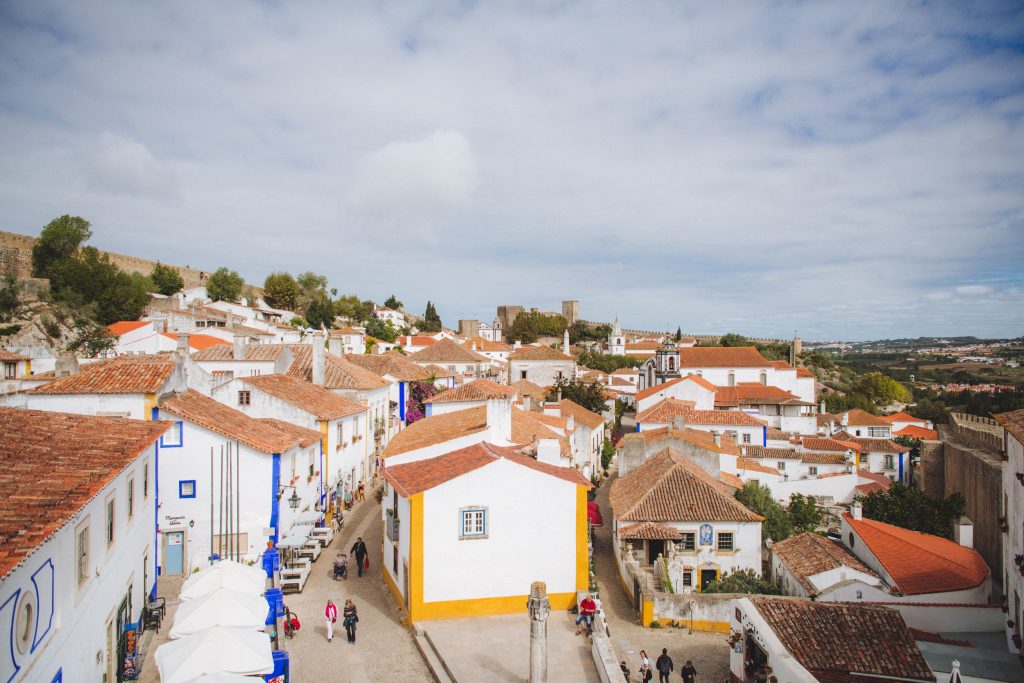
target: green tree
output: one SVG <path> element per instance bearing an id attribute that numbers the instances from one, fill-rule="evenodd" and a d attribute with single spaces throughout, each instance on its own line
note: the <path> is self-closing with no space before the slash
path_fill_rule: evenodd
<path id="1" fill-rule="evenodd" d="M 606 472 L 610 464 L 611 460 L 616 454 L 616 449 L 614 444 L 611 440 L 606 438 L 603 443 L 601 458 L 602 466 L 602 471 Z"/>
<path id="2" fill-rule="evenodd" d="M 403 302 L 397 299 L 397 297 L 393 294 L 386 299 L 384 303 L 384 307 L 389 308 L 395 310 L 401 310 L 404 306 Z M 429 301 L 428 304 L 429 307 Z"/>
<path id="3" fill-rule="evenodd" d="M 322 295 L 326 296 L 327 290 L 328 280 L 326 276 L 317 274 L 311 271 L 307 271 L 297 276 L 296 281 L 301 291 L 298 301 L 298 307 L 303 309 L 308 307 L 311 302 L 317 297 Z"/>
<path id="4" fill-rule="evenodd" d="M 294 277 L 288 272 L 273 272 L 264 279 L 264 300 L 272 307 L 292 311 L 297 309 L 300 296 L 302 292 Z"/>
<path id="5" fill-rule="evenodd" d="M 443 330 L 443 324 L 439 315 L 435 307 L 431 301 L 427 301 L 424 317 L 417 325 L 418 329 L 422 332 L 435 333 Z"/>
<path id="6" fill-rule="evenodd" d="M 184 288 L 184 281 L 177 269 L 163 265 L 158 261 L 155 265 L 150 277 L 156 292 L 166 296 L 170 296 L 180 291 Z"/>
<path id="7" fill-rule="evenodd" d="M 574 379 L 570 381 L 563 378 L 558 380 L 548 393 L 547 400 L 552 401 L 558 400 L 558 396 L 569 399 L 590 411 L 600 415 L 604 414 L 607 409 L 607 400 L 604 395 L 604 386 L 598 383 L 583 383 Z"/>
<path id="8" fill-rule="evenodd" d="M 900 435 L 891 438 L 891 440 L 900 445 L 908 449 L 912 462 L 918 460 L 921 454 L 921 448 L 923 444 L 923 439 L 906 435 Z"/>
<path id="9" fill-rule="evenodd" d="M 13 266 L 8 265 L 0 279 L 0 322 L 8 322 L 17 314 L 20 309 L 21 303 L 20 297 L 21 289 L 21 284 L 15 274 Z"/>
<path id="10" fill-rule="evenodd" d="M 888 405 L 899 402 L 908 402 L 912 399 L 907 388 L 895 380 L 879 372 L 870 372 L 861 376 L 857 384 L 857 390 L 879 405 Z"/>
<path id="11" fill-rule="evenodd" d="M 206 286 L 208 296 L 214 301 L 238 302 L 241 298 L 244 280 L 236 271 L 230 270 L 226 267 L 220 267 L 208 277 Z"/>
<path id="12" fill-rule="evenodd" d="M 540 337 L 562 337 L 568 326 L 567 319 L 560 315 L 551 316 L 532 311 L 519 313 L 506 333 L 508 338 L 526 343 L 533 343 Z"/>
<path id="13" fill-rule="evenodd" d="M 90 357 L 104 353 L 113 349 L 117 343 L 117 338 L 108 331 L 105 327 L 97 325 L 90 325 L 80 329 L 77 335 L 68 345 L 68 350 L 79 351 Z"/>
<path id="14" fill-rule="evenodd" d="M 824 400 L 826 404 L 826 411 L 832 413 L 837 413 L 844 412 L 851 409 L 860 409 L 873 414 L 877 412 L 877 408 L 872 400 L 865 395 L 859 392 L 855 392 L 843 394 L 837 393 L 824 394 L 821 396 Z"/>
<path id="15" fill-rule="evenodd" d="M 720 338 L 719 342 L 720 346 L 727 347 L 731 347 L 750 346 L 751 344 L 746 337 L 735 333 L 727 333 Z"/>
<path id="16" fill-rule="evenodd" d="M 32 277 L 48 278 L 51 267 L 74 256 L 82 244 L 90 239 L 92 235 L 89 222 L 82 217 L 63 215 L 45 226 L 32 248 Z"/>
<path id="17" fill-rule="evenodd" d="M 88 308 L 91 315 L 97 322 L 105 325 L 121 320 L 135 320 L 141 315 L 149 299 L 150 279 L 142 275 L 125 273 L 109 260 L 109 256 L 93 247 L 83 247 L 76 256 L 51 264 L 49 272 L 51 291 L 56 299 L 82 309 Z"/>
<path id="18" fill-rule="evenodd" d="M 711 582 L 703 588 L 702 593 L 723 593 L 756 594 L 774 595 L 779 594 L 777 587 L 769 581 L 762 578 L 752 570 L 748 569 L 729 574 L 716 581 Z"/>
<path id="19" fill-rule="evenodd" d="M 787 510 L 793 533 L 815 532 L 822 523 L 824 512 L 817 506 L 813 497 L 795 493 L 791 495 Z"/>
<path id="20" fill-rule="evenodd" d="M 636 368 L 643 364 L 643 360 L 632 356 L 607 354 L 585 350 L 581 352 L 578 359 L 578 363 L 585 367 L 610 374 L 616 370 L 623 368 Z"/>
<path id="21" fill-rule="evenodd" d="M 374 318 L 372 318 L 365 324 L 366 334 L 389 343 L 394 342 L 401 332 L 390 320 L 384 321 Z"/>
<path id="22" fill-rule="evenodd" d="M 611 335 L 612 329 L 611 325 L 605 324 L 591 326 L 579 321 L 570 326 L 569 325 L 570 343 L 575 344 L 582 342 L 604 342 Z"/>
<path id="23" fill-rule="evenodd" d="M 864 496 L 856 496 L 855 500 L 862 502 L 864 517 L 912 530 L 947 538 L 952 538 L 952 523 L 964 514 L 967 505 L 962 495 L 955 493 L 946 498 L 929 496 L 919 490 L 899 482 L 893 482 L 888 490 L 872 492 Z"/>
<path id="24" fill-rule="evenodd" d="M 783 540 L 791 535 L 792 529 L 790 518 L 785 509 L 772 497 L 770 489 L 753 482 L 747 482 L 742 489 L 738 490 L 735 494 L 736 499 L 751 510 L 765 518 L 762 524 L 762 541 L 770 538 L 775 542 Z"/>
<path id="25" fill-rule="evenodd" d="M 681 326 L 678 326 L 674 337 L 674 341 L 679 342 L 683 339 L 682 338 Z"/>
<path id="26" fill-rule="evenodd" d="M 334 308 L 333 304 L 325 293 L 313 298 L 306 311 L 306 320 L 311 327 L 318 329 L 322 327 L 329 329 L 333 326 L 334 312 Z"/>
<path id="27" fill-rule="evenodd" d="M 359 321 L 364 320 L 367 316 L 362 302 L 357 295 L 344 295 L 335 300 L 335 315 L 348 318 L 354 321 Z"/>

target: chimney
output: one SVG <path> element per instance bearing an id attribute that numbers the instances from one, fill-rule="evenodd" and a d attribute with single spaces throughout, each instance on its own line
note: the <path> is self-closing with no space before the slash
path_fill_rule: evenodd
<path id="1" fill-rule="evenodd" d="M 858 501 L 855 500 L 851 505 L 851 515 L 854 520 L 862 520 L 863 518 L 862 504 Z"/>
<path id="2" fill-rule="evenodd" d="M 240 361 L 245 359 L 245 346 L 247 341 L 246 337 L 239 335 L 233 335 L 233 343 L 232 356 L 233 360 Z"/>
<path id="3" fill-rule="evenodd" d="M 78 359 L 72 351 L 65 350 L 58 352 L 55 364 L 55 376 L 60 377 L 72 375 L 77 375 L 79 372 L 79 366 Z"/>
<path id="4" fill-rule="evenodd" d="M 537 460 L 551 465 L 562 466 L 561 458 L 560 445 L 558 440 L 553 438 L 542 438 L 537 443 Z"/>
<path id="5" fill-rule="evenodd" d="M 954 540 L 960 545 L 969 548 L 973 548 L 973 523 L 968 517 L 961 517 L 954 521 Z"/>
<path id="6" fill-rule="evenodd" d="M 819 406 L 819 412 L 823 414 L 826 413 L 826 404 L 825 400 L 821 400 Z"/>
<path id="7" fill-rule="evenodd" d="M 176 352 L 179 357 L 184 357 L 189 355 L 190 351 L 190 334 L 182 332 L 183 333 L 178 333 L 177 340 L 177 347 Z"/>
<path id="8" fill-rule="evenodd" d="M 563 336 L 563 354 L 569 355 L 570 350 L 570 346 L 568 329 L 565 329 Z"/>
<path id="9" fill-rule="evenodd" d="M 344 356 L 343 339 L 339 336 L 330 336 L 328 339 L 328 351 L 332 354 L 338 356 Z"/>
<path id="10" fill-rule="evenodd" d="M 829 435 L 831 435 L 835 433 L 836 432 L 836 428 L 835 421 L 830 419 L 828 423 L 829 431 Z"/>
<path id="11" fill-rule="evenodd" d="M 322 387 L 325 382 L 325 350 L 323 334 L 319 331 L 312 334 L 312 350 L 311 379 L 312 383 Z"/>
<path id="12" fill-rule="evenodd" d="M 712 432 L 715 447 L 721 447 L 721 434 L 718 432 Z"/>
<path id="13" fill-rule="evenodd" d="M 524 395 L 522 398 L 524 409 L 528 412 L 532 410 L 532 397 L 528 395 Z"/>
<path id="14" fill-rule="evenodd" d="M 675 430 L 683 431 L 686 427 L 686 423 L 684 415 L 677 415 L 673 416 L 670 422 L 670 433 Z"/>
<path id="15" fill-rule="evenodd" d="M 491 437 L 495 442 L 500 441 L 505 441 L 504 445 L 511 442 L 511 399 L 492 398 L 486 400 L 486 423 L 491 433 Z"/>
<path id="16" fill-rule="evenodd" d="M 848 411 L 842 414 L 841 420 L 841 424 L 843 428 L 847 427 L 848 425 L 849 416 Z"/>
<path id="17" fill-rule="evenodd" d="M 513 348 L 517 349 L 521 348 L 521 341 L 517 339 L 517 340 L 514 341 Z"/>

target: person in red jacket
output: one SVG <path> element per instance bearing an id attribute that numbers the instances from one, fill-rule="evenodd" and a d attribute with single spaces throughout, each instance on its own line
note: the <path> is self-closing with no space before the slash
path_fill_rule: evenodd
<path id="1" fill-rule="evenodd" d="M 586 622 L 588 629 L 592 629 L 594 615 L 596 611 L 596 604 L 588 593 L 579 604 L 579 614 L 576 620 L 576 635 L 580 635 L 581 631 L 580 624 Z"/>
<path id="2" fill-rule="evenodd" d="M 328 599 L 325 610 L 325 616 L 327 636 L 328 642 L 331 642 L 333 637 L 333 626 L 337 619 L 337 608 L 331 599 Z"/>

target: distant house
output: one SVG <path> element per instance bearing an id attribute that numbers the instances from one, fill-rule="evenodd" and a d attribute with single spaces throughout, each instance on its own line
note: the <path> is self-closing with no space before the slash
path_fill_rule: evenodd
<path id="1" fill-rule="evenodd" d="M 638 412 L 635 419 L 637 431 L 663 428 L 677 419 L 681 419 L 687 428 L 720 433 L 732 438 L 740 445 L 753 445 L 764 446 L 766 442 L 767 424 L 741 411 L 735 410 L 697 410 L 692 406 L 691 402 L 668 398 L 645 410 Z"/>
<path id="2" fill-rule="evenodd" d="M 514 382 L 522 380 L 526 380 L 543 387 L 551 387 L 560 380 L 570 381 L 576 377 L 576 364 L 574 358 L 556 349 L 546 346 L 521 346 L 514 349 L 509 356 L 509 381 Z"/>
<path id="3" fill-rule="evenodd" d="M 390 351 L 383 354 L 373 354 L 345 356 L 345 359 L 363 368 L 368 370 L 390 382 L 390 398 L 393 414 L 400 422 L 405 423 L 408 398 L 411 384 L 417 382 L 430 381 L 431 373 L 415 363 L 411 362 L 406 356 L 396 351 Z"/>
<path id="4" fill-rule="evenodd" d="M 425 401 L 427 416 L 438 415 L 485 405 L 488 400 L 494 398 L 512 398 L 514 401 L 517 395 L 516 389 L 485 379 L 478 379 L 444 391 Z"/>
<path id="5" fill-rule="evenodd" d="M 775 543 L 771 549 L 772 579 L 784 594 L 799 597 L 835 601 L 853 601 L 865 599 L 865 590 L 870 588 L 868 599 L 877 599 L 879 592 L 885 590 L 882 581 L 876 572 L 862 562 L 841 543 L 814 533 L 803 533 Z"/>
<path id="6" fill-rule="evenodd" d="M 450 339 L 445 338 L 409 356 L 410 361 L 422 367 L 437 365 L 448 370 L 464 381 L 479 378 L 485 375 L 491 361 L 480 354 L 456 343 Z"/>
<path id="7" fill-rule="evenodd" d="M 366 335 L 365 330 L 349 327 L 342 327 L 342 328 L 330 330 L 328 341 L 328 348 L 331 353 L 338 356 L 342 356 L 348 354 L 364 354 L 366 351 Z"/>
<path id="8" fill-rule="evenodd" d="M 15 392 L 20 388 L 21 381 L 31 375 L 31 359 L 27 356 L 0 349 L 0 368 L 3 372 L 0 376 L 0 394 Z"/>

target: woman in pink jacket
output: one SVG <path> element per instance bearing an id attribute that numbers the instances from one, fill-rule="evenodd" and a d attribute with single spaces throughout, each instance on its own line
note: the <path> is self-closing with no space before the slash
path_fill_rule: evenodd
<path id="1" fill-rule="evenodd" d="M 325 616 L 327 636 L 328 643 L 332 641 L 333 635 L 333 626 L 337 619 L 337 609 L 332 600 L 328 599 L 325 610 Z"/>

